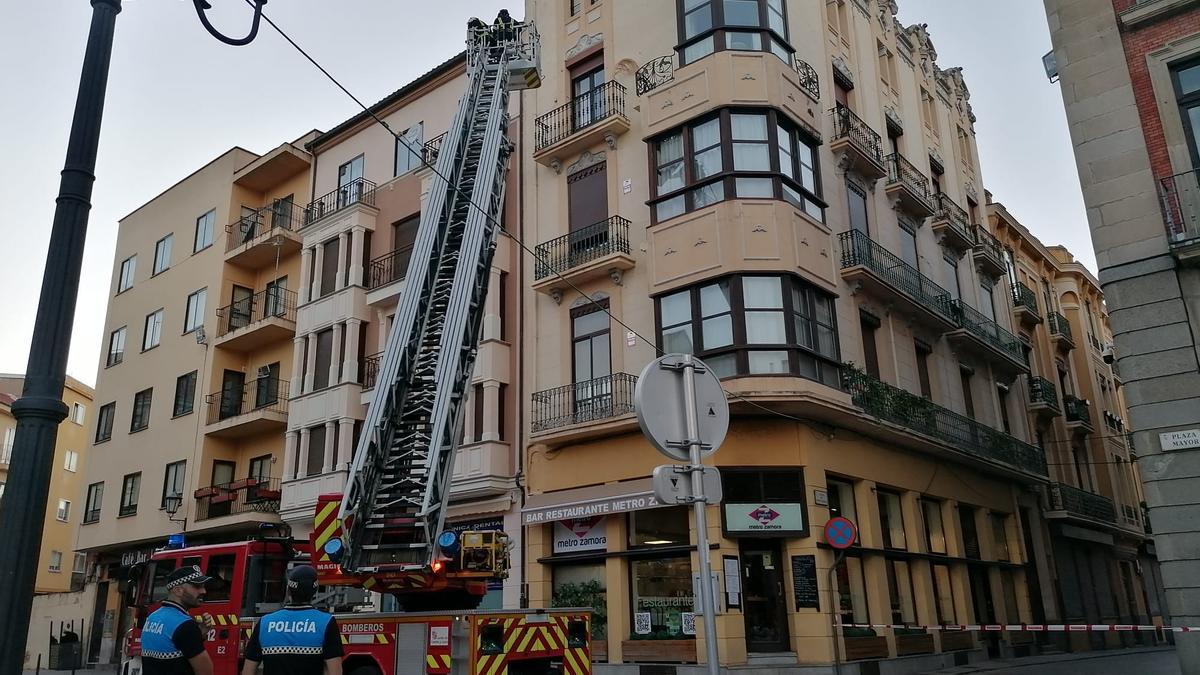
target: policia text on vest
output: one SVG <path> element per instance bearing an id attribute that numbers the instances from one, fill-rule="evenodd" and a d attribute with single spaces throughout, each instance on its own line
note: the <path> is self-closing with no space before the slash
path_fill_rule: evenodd
<path id="1" fill-rule="evenodd" d="M 310 603 L 316 589 L 317 574 L 311 566 L 301 565 L 289 571 L 287 585 L 290 604 L 282 609 L 262 617 L 254 628 L 245 652 L 243 675 L 254 675 L 258 665 L 262 662 L 264 675 L 341 675 L 341 659 L 343 652 L 339 630 L 333 616 L 314 608 Z"/>

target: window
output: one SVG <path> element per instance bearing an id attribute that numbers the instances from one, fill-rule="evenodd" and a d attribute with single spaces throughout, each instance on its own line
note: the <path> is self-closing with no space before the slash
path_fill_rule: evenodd
<path id="1" fill-rule="evenodd" d="M 869 623 L 869 618 L 863 561 L 858 555 L 847 555 L 837 567 L 835 572 L 836 576 L 839 610 L 842 623 Z"/>
<path id="2" fill-rule="evenodd" d="M 965 557 L 978 560 L 981 556 L 975 518 L 975 509 L 972 507 L 960 505 L 958 511 L 963 543 Z"/>
<path id="3" fill-rule="evenodd" d="M 100 407 L 98 417 L 95 441 L 97 443 L 109 440 L 111 438 L 113 425 L 115 414 L 115 402 L 111 402 Z"/>
<path id="4" fill-rule="evenodd" d="M 341 165 L 338 172 L 338 209 L 357 202 L 362 198 L 364 192 L 363 175 L 365 159 L 364 155 L 360 155 Z"/>
<path id="5" fill-rule="evenodd" d="M 979 295 L 978 300 L 981 312 L 990 320 L 995 321 L 994 299 L 992 285 L 985 279 L 979 287 Z"/>
<path id="6" fill-rule="evenodd" d="M 51 572 L 61 572 L 61 568 L 63 555 L 61 551 L 53 550 L 50 552 L 48 570 Z"/>
<path id="7" fill-rule="evenodd" d="M 164 479 L 162 493 L 160 503 L 160 508 L 166 508 L 166 498 L 171 495 L 183 495 L 185 486 L 184 482 L 186 473 L 186 461 L 182 460 L 165 465 Z"/>
<path id="8" fill-rule="evenodd" d="M 153 389 L 149 388 L 136 393 L 134 398 L 130 429 L 131 433 L 142 430 L 148 427 L 151 408 L 152 396 Z"/>
<path id="9" fill-rule="evenodd" d="M 211 210 L 198 218 L 197 217 L 195 231 L 193 253 L 198 252 L 212 245 L 214 238 L 215 220 L 216 214 L 215 210 Z"/>
<path id="10" fill-rule="evenodd" d="M 849 179 L 846 183 L 847 190 L 849 221 L 851 229 L 869 235 L 868 204 L 865 190 Z"/>
<path id="11" fill-rule="evenodd" d="M 58 502 L 56 514 L 56 519 L 63 522 L 67 522 L 69 520 L 71 508 L 71 501 L 64 499 L 59 499 Z"/>
<path id="12" fill-rule="evenodd" d="M 118 294 L 127 290 L 133 286 L 136 267 L 136 254 L 126 259 L 121 263 L 119 279 L 117 289 Z"/>
<path id="13" fill-rule="evenodd" d="M 193 411 L 198 372 L 194 371 L 177 377 L 172 413 L 173 417 L 189 414 Z"/>
<path id="14" fill-rule="evenodd" d="M 916 623 L 915 606 L 913 596 L 913 586 L 909 562 L 902 560 L 890 560 L 885 560 L 890 603 L 892 623 L 898 625 Z"/>
<path id="15" fill-rule="evenodd" d="M 204 321 L 205 306 L 207 289 L 201 289 L 190 294 L 187 299 L 184 328 L 184 334 L 189 333 L 202 326 Z"/>
<path id="16" fill-rule="evenodd" d="M 1000 411 L 1002 425 L 1002 429 L 1007 435 L 1012 433 L 1008 407 L 1009 405 L 1009 390 L 1007 386 L 997 383 L 998 400 Z"/>
<path id="17" fill-rule="evenodd" d="M 1006 514 L 991 513 L 989 519 L 993 536 L 993 542 L 995 555 L 995 559 L 1001 561 L 1010 561 L 1010 556 L 1006 526 L 1007 518 Z"/>
<path id="18" fill-rule="evenodd" d="M 173 234 L 169 234 L 156 242 L 155 253 L 153 265 L 152 276 L 159 274 L 169 268 L 171 261 L 171 254 L 173 238 Z"/>
<path id="19" fill-rule="evenodd" d="M 237 559 L 235 554 L 211 555 L 205 570 L 206 574 L 213 577 L 213 581 L 206 585 L 207 591 L 200 601 L 207 603 L 229 602 L 230 598 L 231 583 L 233 579 Z"/>
<path id="20" fill-rule="evenodd" d="M 604 560 L 596 562 L 552 566 L 552 606 L 582 606 L 592 607 L 595 616 L 607 616 L 606 570 Z M 591 621 L 592 637 L 599 640 L 607 638 L 607 621 Z"/>
<path id="21" fill-rule="evenodd" d="M 865 370 L 871 377 L 879 379 L 880 375 L 877 342 L 877 330 L 881 324 L 880 320 L 860 309 L 860 325 L 862 337 Z"/>
<path id="22" fill-rule="evenodd" d="M 567 0 L 568 4 L 569 14 L 571 16 L 577 16 L 582 10 L 583 0 Z"/>
<path id="23" fill-rule="evenodd" d="M 655 223 L 731 198 L 764 198 L 788 201 L 811 217 L 822 221 L 824 204 L 820 197 L 820 183 L 813 136 L 782 113 L 772 110 L 727 109 L 658 137 L 651 142 L 654 167 L 652 206 Z"/>
<path id="24" fill-rule="evenodd" d="M 72 473 L 77 472 L 78 467 L 79 453 L 73 450 L 66 450 L 64 454 L 64 470 Z"/>
<path id="25" fill-rule="evenodd" d="M 921 396 L 928 400 L 932 400 L 929 362 L 929 358 L 932 353 L 931 347 L 919 341 L 914 340 L 914 345 L 916 357 L 917 371 Z"/>
<path id="26" fill-rule="evenodd" d="M 876 491 L 880 516 L 884 547 L 894 549 L 907 549 L 900 497 L 899 494 L 882 490 Z"/>
<path id="27" fill-rule="evenodd" d="M 71 419 L 72 422 L 78 425 L 82 425 L 85 423 L 86 409 L 86 406 L 80 403 L 76 402 L 72 404 Z"/>
<path id="28" fill-rule="evenodd" d="M 326 427 L 322 424 L 311 428 L 309 436 L 308 462 L 305 468 L 307 476 L 317 476 L 322 474 L 325 450 L 326 432 Z"/>
<path id="29" fill-rule="evenodd" d="M 677 48 L 681 55 L 681 64 L 687 64 L 719 50 L 736 50 L 769 51 L 788 63 L 793 50 L 789 44 L 783 0 L 679 0 L 679 35 L 681 44 Z"/>
<path id="30" fill-rule="evenodd" d="M 89 485 L 86 492 L 85 511 L 83 518 L 83 524 L 98 522 L 100 516 L 103 497 L 104 482 L 97 482 Z"/>
<path id="31" fill-rule="evenodd" d="M 87 555 L 86 553 L 75 553 L 72 571 L 73 573 L 82 574 L 86 571 Z"/>
<path id="32" fill-rule="evenodd" d="M 573 130 L 582 129 L 606 117 L 608 113 L 604 84 L 606 79 L 601 56 L 592 61 L 580 65 L 579 69 L 572 69 L 571 76 L 572 86 Z"/>
<path id="33" fill-rule="evenodd" d="M 830 517 L 843 517 L 857 523 L 857 517 L 853 484 L 848 481 L 827 477 L 827 492 Z"/>
<path id="34" fill-rule="evenodd" d="M 972 383 L 973 379 L 973 373 L 970 369 L 960 366 L 959 372 L 962 392 L 964 403 L 964 410 L 967 416 L 976 420 L 976 413 L 973 401 Z"/>
<path id="35" fill-rule="evenodd" d="M 960 291 L 958 268 L 957 261 L 950 257 L 943 257 L 943 271 L 946 284 L 946 288 L 953 300 L 959 300 L 961 296 Z"/>
<path id="36" fill-rule="evenodd" d="M 954 605 L 954 600 L 949 566 L 943 564 L 934 564 L 930 565 L 932 586 L 934 593 L 934 603 L 937 621 L 941 625 L 956 625 L 957 623 Z"/>
<path id="37" fill-rule="evenodd" d="M 919 258 L 917 246 L 917 240 L 915 230 L 905 223 L 901 223 L 899 228 L 900 242 L 900 257 L 909 265 L 914 269 L 920 270 Z"/>
<path id="38" fill-rule="evenodd" d="M 146 351 L 159 345 L 161 337 L 161 331 L 163 319 L 163 310 L 160 309 L 146 316 L 144 324 L 144 329 L 142 351 Z"/>
<path id="39" fill-rule="evenodd" d="M 942 516 L 942 503 L 927 499 L 921 499 L 920 505 L 926 540 L 927 549 L 930 553 L 943 554 L 947 553 L 945 533 Z"/>
<path id="40" fill-rule="evenodd" d="M 321 297 L 333 292 L 337 287 L 339 246 L 341 241 L 336 237 L 325 242 L 321 246 L 321 263 L 319 292 Z"/>
<path id="41" fill-rule="evenodd" d="M 418 168 L 422 166 L 423 132 L 423 121 L 418 123 L 404 131 L 396 141 L 394 176 L 398 176 Z"/>
<path id="42" fill-rule="evenodd" d="M 124 476 L 122 484 L 122 491 L 118 517 L 124 517 L 136 514 L 140 495 L 140 482 L 141 472 L 130 474 Z"/>
<path id="43" fill-rule="evenodd" d="M 3 447 L 0 451 L 0 463 L 5 464 L 10 464 L 15 440 L 16 427 L 10 427 L 5 429 Z"/>
<path id="44" fill-rule="evenodd" d="M 315 391 L 330 386 L 330 369 L 332 362 L 333 340 L 334 332 L 332 328 L 328 328 L 317 333 L 316 340 L 315 371 L 313 375 L 313 385 Z"/>
<path id="45" fill-rule="evenodd" d="M 660 343 L 669 351 L 698 354 L 720 377 L 776 373 L 793 374 L 840 387 L 840 363 L 832 297 L 796 276 L 753 276 L 729 277 L 657 298 Z"/>
<path id="46" fill-rule="evenodd" d="M 644 628 L 649 628 L 649 634 L 664 639 L 694 638 L 694 633 L 684 633 L 683 614 L 694 612 L 694 604 L 690 558 L 687 554 L 678 556 L 637 559 L 630 561 L 631 588 L 632 596 L 630 625 L 634 627 L 635 634 L 643 634 Z M 636 614 L 649 614 L 650 626 L 639 625 Z"/>
<path id="47" fill-rule="evenodd" d="M 688 545 L 690 541 L 690 523 L 689 512 L 686 507 L 669 507 L 633 512 L 629 513 L 629 548 L 635 548 L 672 545 Z"/>
<path id="48" fill-rule="evenodd" d="M 288 297 L 287 284 L 287 275 L 267 282 L 264 291 L 264 316 L 271 317 L 285 317 L 288 312 L 294 308 L 294 300 Z"/>
<path id="49" fill-rule="evenodd" d="M 610 351 L 610 328 L 606 301 L 602 301 L 600 306 L 591 303 L 572 310 L 573 381 L 577 384 L 586 383 L 596 379 L 605 378 L 611 374 Z M 577 398 L 583 394 L 586 398 L 586 393 L 577 393 Z"/>

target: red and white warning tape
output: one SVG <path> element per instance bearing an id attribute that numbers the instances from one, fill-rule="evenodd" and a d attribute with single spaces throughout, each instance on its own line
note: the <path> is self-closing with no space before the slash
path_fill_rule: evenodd
<path id="1" fill-rule="evenodd" d="M 973 631 L 991 632 L 1012 631 L 1045 632 L 1099 632 L 1122 631 L 1158 631 L 1182 633 L 1193 632 L 1200 632 L 1200 627 L 1143 625 L 1131 624 L 996 624 L 974 625 L 909 625 L 855 623 L 851 624 L 837 624 L 841 628 L 902 629 L 915 629 L 952 632 Z"/>

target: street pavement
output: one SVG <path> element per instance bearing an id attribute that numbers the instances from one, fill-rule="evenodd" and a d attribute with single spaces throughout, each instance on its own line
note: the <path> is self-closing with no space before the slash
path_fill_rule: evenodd
<path id="1" fill-rule="evenodd" d="M 985 673 L 992 675 L 1181 675 L 1174 648 L 1162 647 L 1037 656 L 1015 659 L 995 660 L 964 666 L 935 671 L 926 675 L 966 675 L 976 673 Z"/>

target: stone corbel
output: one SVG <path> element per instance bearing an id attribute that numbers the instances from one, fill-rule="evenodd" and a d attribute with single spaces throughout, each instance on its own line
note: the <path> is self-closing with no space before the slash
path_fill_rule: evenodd
<path id="1" fill-rule="evenodd" d="M 611 279 L 616 286 L 623 286 L 623 274 L 624 270 L 617 268 L 611 268 L 608 272 Z"/>
<path id="2" fill-rule="evenodd" d="M 557 158 L 551 160 L 549 167 L 557 174 L 561 174 L 562 166 L 561 161 Z"/>
<path id="3" fill-rule="evenodd" d="M 557 305 L 561 305 L 563 297 L 563 293 L 562 289 L 557 287 L 550 290 L 550 296 Z"/>
<path id="4" fill-rule="evenodd" d="M 616 135 L 610 132 L 606 132 L 604 136 L 604 140 L 607 146 L 612 150 L 616 150 L 617 146 L 616 141 Z"/>

